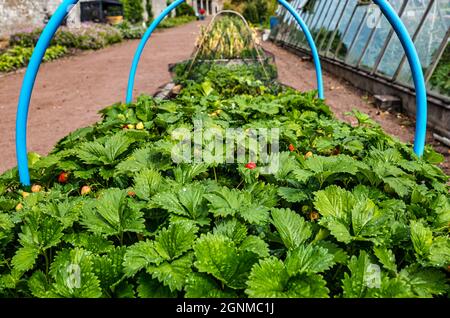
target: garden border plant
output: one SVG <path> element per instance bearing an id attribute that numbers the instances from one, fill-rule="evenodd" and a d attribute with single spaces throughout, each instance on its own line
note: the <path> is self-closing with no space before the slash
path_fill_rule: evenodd
<path id="1" fill-rule="evenodd" d="M 429 148 L 420 160 L 410 147 L 388 136 L 366 115 L 354 111 L 358 124 L 353 126 L 335 119 L 324 101 L 314 98 L 316 92 L 301 93 L 279 85 L 266 86 L 255 78 L 254 70 L 241 65 L 231 68 L 218 65 L 201 72 L 195 81 L 179 79 L 183 88 L 176 98 L 165 101 L 142 95 L 136 103 L 112 105 L 102 111 L 103 119 L 95 125 L 77 130 L 60 141 L 49 156 L 29 155 L 30 169 L 33 186 L 28 189 L 20 186 L 16 167 L 0 176 L 0 296 L 11 297 L 367 297 L 447 297 L 449 289 L 447 273 L 450 259 L 450 242 L 448 235 L 450 216 L 449 178 L 435 164 L 443 159 Z M 280 169 L 274 174 L 264 174 L 260 162 L 225 164 L 173 164 L 170 150 L 184 138 L 172 133 L 179 128 L 192 129 L 195 120 L 201 120 L 205 128 L 224 129 L 238 127 L 249 133 L 255 128 L 280 128 Z M 212 139 L 206 138 L 201 146 L 208 151 Z M 240 144 L 248 151 L 247 143 Z"/>
<path id="2" fill-rule="evenodd" d="M 61 28 L 56 32 L 55 37 L 44 58 L 44 62 L 57 59 L 77 50 L 97 50 L 122 41 L 142 38 L 146 30 L 142 25 L 135 25 L 125 20 L 124 22 L 114 26 L 86 23 L 80 28 L 69 28 L 65 27 Z M 26 66 L 43 29 L 38 28 L 31 31 L 18 32 L 10 36 L 9 48 L 3 52 L 0 52 L 0 72 L 10 72 Z M 160 28 L 163 29 L 175 27 L 194 21 L 196 17 L 188 16 L 182 16 L 167 19 L 161 23 Z"/>

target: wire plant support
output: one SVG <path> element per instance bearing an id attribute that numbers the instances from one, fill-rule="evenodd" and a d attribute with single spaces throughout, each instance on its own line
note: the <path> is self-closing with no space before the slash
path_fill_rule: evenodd
<path id="1" fill-rule="evenodd" d="M 64 0 L 57 9 L 43 30 L 34 50 L 25 74 L 19 98 L 16 120 L 16 152 L 20 181 L 23 186 L 31 186 L 27 154 L 27 121 L 30 102 L 36 78 L 45 53 L 57 30 L 66 16 L 80 0 Z M 404 24 L 387 0 L 372 0 L 377 4 L 392 26 L 400 40 L 405 51 L 412 71 L 416 93 L 416 126 L 414 151 L 420 158 L 423 154 L 425 145 L 427 121 L 427 94 L 424 76 L 419 58 L 413 42 Z M 126 102 L 130 104 L 133 100 L 133 92 L 137 68 L 144 49 L 153 32 L 166 16 L 186 0 L 176 0 L 165 9 L 151 24 L 144 35 L 137 49 L 133 59 L 130 71 L 126 95 Z M 279 4 L 287 10 L 294 18 L 304 33 L 311 51 L 316 72 L 318 98 L 325 99 L 320 58 L 314 39 L 308 27 L 295 9 L 286 0 L 277 0 Z"/>
<path id="2" fill-rule="evenodd" d="M 200 42 L 192 60 L 187 71 L 188 75 L 190 73 L 193 67 L 199 56 L 200 50 L 204 44 L 207 37 L 206 35 L 210 32 L 217 18 L 225 14 L 229 14 L 234 15 L 240 18 L 244 24 L 250 37 L 250 41 L 252 42 L 252 47 L 256 49 L 257 60 L 261 65 L 266 77 L 268 77 L 268 74 L 265 68 L 263 63 L 263 59 L 257 47 L 257 43 L 251 35 L 251 30 L 250 26 L 245 18 L 239 12 L 231 10 L 222 10 L 215 15 L 210 22 L 206 28 L 204 37 L 202 35 Z"/>

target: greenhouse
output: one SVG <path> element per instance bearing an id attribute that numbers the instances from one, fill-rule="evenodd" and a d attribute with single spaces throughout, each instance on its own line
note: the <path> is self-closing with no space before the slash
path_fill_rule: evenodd
<path id="1" fill-rule="evenodd" d="M 70 304 L 87 311 L 80 301 L 90 297 L 89 304 L 121 309 L 137 305 L 172 314 L 192 313 L 202 316 L 244 313 L 286 318 L 306 306 L 335 313 L 337 303 L 347 312 L 361 301 L 366 311 L 385 303 L 377 299 L 402 298 L 390 304 L 412 306 L 406 299 L 432 298 L 434 307 L 447 304 L 450 293 L 450 114 L 449 53 L 450 3 L 438 0 L 321 0 L 141 1 L 98 1 L 62 0 L 43 23 L 38 18 L 0 38 L 0 222 L 0 305 L 16 304 L 15 314 L 29 303 L 39 306 L 50 298 L 70 298 Z M 39 5 L 49 11 L 48 2 L 35 3 L 0 2 L 0 22 L 26 17 Z M 69 24 L 89 7 L 94 13 L 87 23 Z M 117 8 L 111 13 L 101 11 L 107 2 Z"/>
<path id="2" fill-rule="evenodd" d="M 369 1 L 351 0 L 336 1 L 328 0 L 298 0 L 290 2 L 299 11 L 301 16 L 310 29 L 322 58 L 331 70 L 338 72 L 349 71 L 343 75 L 357 86 L 376 94 L 387 92 L 393 95 L 401 95 L 404 100 L 404 108 L 408 113 L 415 114 L 415 109 L 411 108 L 410 97 L 414 92 L 411 70 L 406 58 L 405 52 L 391 25 L 377 6 Z M 443 0 L 391 0 L 390 2 L 404 23 L 417 49 L 422 65 L 428 89 L 430 108 L 429 117 L 437 133 L 450 139 L 450 49 L 448 45 L 450 34 L 450 2 Z M 272 39 L 294 50 L 303 52 L 309 48 L 304 34 L 290 14 L 280 7 L 278 12 L 280 24 L 272 33 Z"/>

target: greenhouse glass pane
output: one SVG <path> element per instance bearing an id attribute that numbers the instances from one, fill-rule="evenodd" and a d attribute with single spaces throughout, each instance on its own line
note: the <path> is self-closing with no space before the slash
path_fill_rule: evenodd
<path id="1" fill-rule="evenodd" d="M 360 67 L 368 70 L 372 70 L 381 53 L 382 48 L 384 47 L 387 40 L 388 34 L 392 31 L 392 27 L 388 20 L 383 15 L 380 22 L 362 59 Z M 418 19 L 404 19 L 404 22 L 408 29 L 415 29 L 419 23 Z M 393 3 L 398 13 L 403 3 L 399 1 Z M 407 5 L 404 12 L 408 12 L 408 6 L 414 5 L 414 1 L 410 1 L 406 0 Z M 430 0 L 423 0 L 422 2 L 427 6 Z M 415 26 L 410 25 L 415 23 Z M 399 43 L 397 38 L 398 45 Z M 389 49 L 389 46 L 386 48 Z"/>
<path id="2" fill-rule="evenodd" d="M 436 92 L 450 97 L 450 45 L 447 44 L 446 48 L 428 84 L 428 88 Z"/>
<path id="3" fill-rule="evenodd" d="M 371 5 L 366 7 L 367 12 L 363 23 L 360 32 L 358 33 L 354 43 L 347 55 L 345 60 L 347 64 L 355 66 L 358 62 L 370 36 L 376 27 L 378 22 L 381 17 L 381 12 L 378 6 Z"/>
<path id="4" fill-rule="evenodd" d="M 416 47 L 422 64 L 422 68 L 426 71 L 431 64 L 435 55 L 439 53 L 438 50 L 443 41 L 450 26 L 450 1 L 438 1 L 440 0 L 434 2 L 433 6 L 415 42 Z M 404 63 L 404 64 L 399 74 L 397 81 L 408 85 L 412 85 L 412 77 L 409 63 Z"/>
<path id="5" fill-rule="evenodd" d="M 332 5 L 333 1 L 325 1 L 326 5 L 323 10 L 319 19 L 317 23 L 314 27 L 314 29 L 311 29 L 311 34 L 312 32 L 313 37 L 315 37 L 319 31 L 319 30 L 322 26 L 326 18 L 329 14 L 330 8 Z"/>
<path id="6" fill-rule="evenodd" d="M 324 18 L 322 23 L 320 27 L 315 33 L 314 31 L 314 36 L 316 43 L 317 47 L 319 47 L 324 38 L 327 34 L 331 22 L 336 13 L 337 8 L 340 7 L 341 2 L 333 1 L 331 1 L 330 4 L 327 14 Z"/>
<path id="7" fill-rule="evenodd" d="M 404 55 L 404 50 L 399 39 L 394 32 L 377 69 L 377 73 L 391 78 L 395 73 Z M 430 2 L 430 0 L 408 0 L 404 13 L 402 15 L 402 19 L 411 37 L 415 33 Z"/>
<path id="8" fill-rule="evenodd" d="M 338 59 L 344 59 L 347 54 L 349 48 L 355 37 L 362 20 L 366 11 L 366 6 L 361 6 L 360 4 L 357 8 L 355 13 L 353 17 L 350 22 L 350 26 L 347 31 L 347 32 L 344 36 L 342 43 L 343 41 L 343 43 L 337 55 Z"/>
<path id="9" fill-rule="evenodd" d="M 305 24 L 310 28 L 313 20 L 319 12 L 318 13 L 320 2 L 321 1 L 315 0 L 310 0 L 312 1 L 308 1 L 307 5 L 303 8 L 303 12 L 304 12 L 306 17 L 304 20 Z M 307 47 L 306 38 L 302 31 L 302 33 L 299 38 L 298 45 L 303 47 Z"/>
<path id="10" fill-rule="evenodd" d="M 323 33 L 321 36 L 321 42 L 319 43 L 321 52 L 325 51 L 327 47 L 327 45 L 336 28 L 345 6 L 345 1 L 339 1 L 338 7 L 335 10 L 335 14 L 332 19 L 331 23 L 325 32 L 325 29 Z"/>
<path id="11" fill-rule="evenodd" d="M 350 0 L 350 1 L 346 7 L 345 7 L 343 15 L 339 24 L 337 27 L 337 30 L 334 36 L 335 37 L 330 38 L 330 39 L 327 44 L 327 49 L 329 48 L 328 52 L 325 54 L 328 56 L 334 57 L 336 51 L 339 45 L 341 44 L 343 35 L 348 25 L 349 25 L 352 14 L 355 8 L 358 3 L 358 0 Z"/>
<path id="12" fill-rule="evenodd" d="M 310 29 L 310 30 L 314 28 L 318 21 L 322 13 L 326 6 L 326 1 L 319 1 L 318 4 L 317 8 L 314 12 L 314 16 L 312 20 L 310 25 L 308 25 Z"/>

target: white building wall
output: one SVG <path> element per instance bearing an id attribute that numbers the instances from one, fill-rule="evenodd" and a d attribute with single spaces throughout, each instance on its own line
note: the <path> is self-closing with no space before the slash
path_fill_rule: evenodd
<path id="1" fill-rule="evenodd" d="M 167 7 L 166 0 L 152 0 L 152 8 L 153 14 L 155 18 Z"/>

